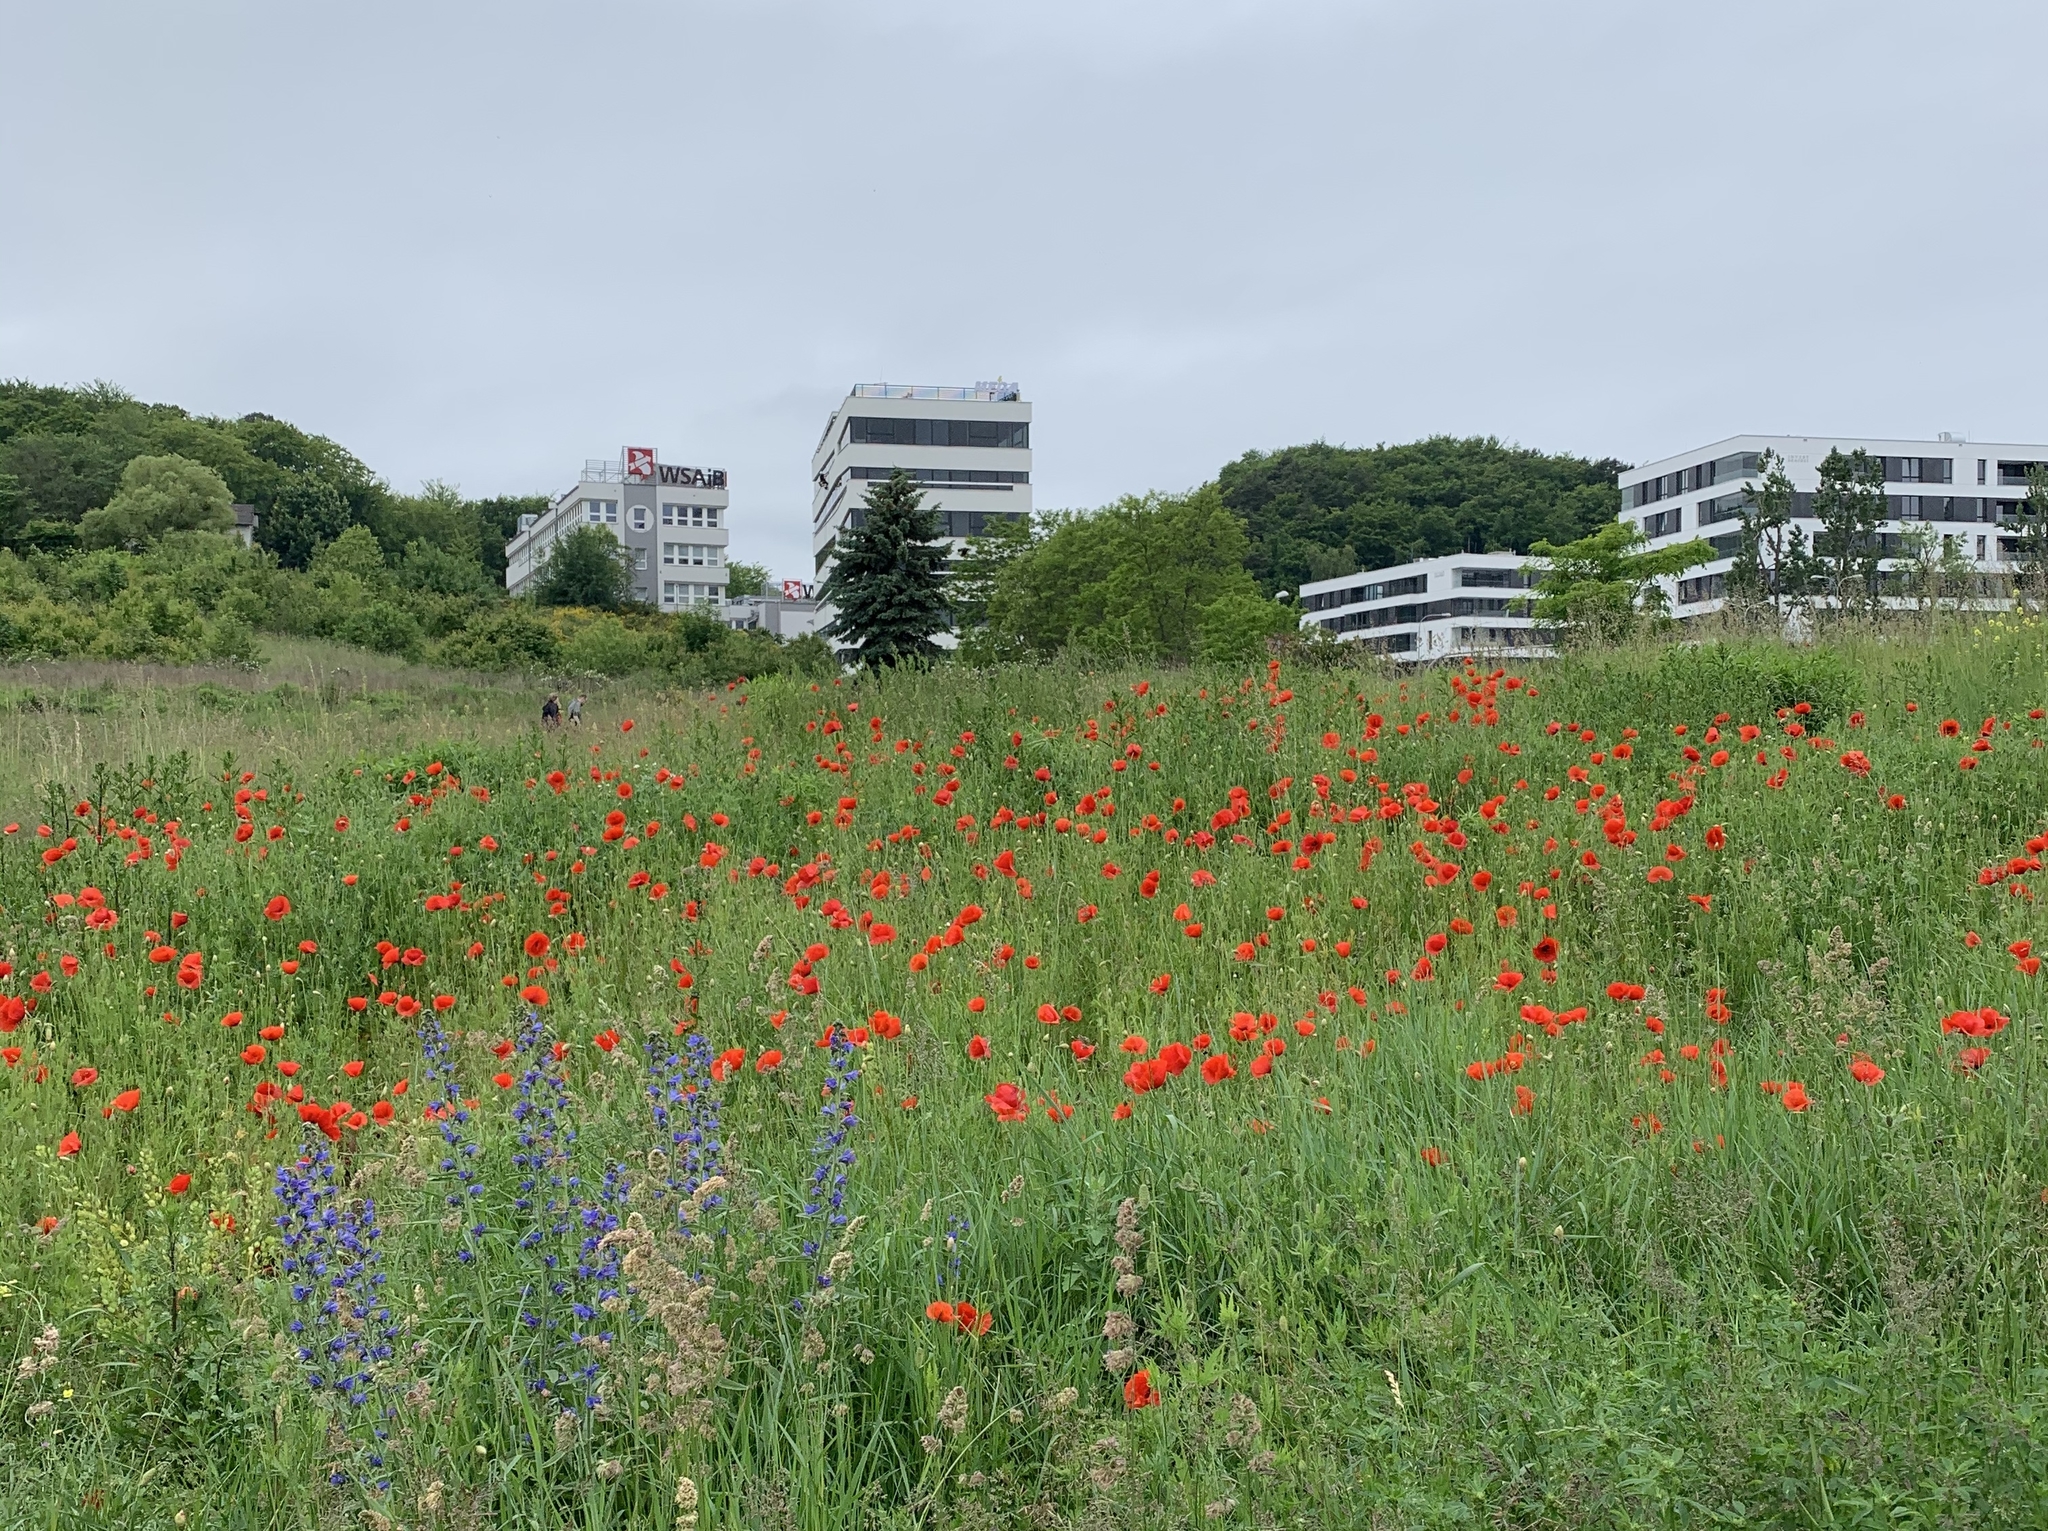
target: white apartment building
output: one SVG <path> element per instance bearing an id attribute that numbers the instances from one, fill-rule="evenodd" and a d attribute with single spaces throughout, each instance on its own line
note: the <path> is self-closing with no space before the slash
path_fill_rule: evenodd
<path id="1" fill-rule="evenodd" d="M 1545 634 L 1522 609 L 1536 578 L 1523 554 L 1497 552 L 1439 556 L 1340 577 L 1306 582 L 1298 592 L 1302 627 L 1318 626 L 1341 640 L 1357 642 L 1398 661 L 1418 663 L 1476 656 L 1508 655 L 1523 658 L 1550 654 Z"/>
<path id="2" fill-rule="evenodd" d="M 2017 518 L 2027 495 L 2029 468 L 2048 461 L 2048 446 L 1964 441 L 1945 433 L 1932 440 L 1804 436 L 1742 435 L 1626 471 L 1619 476 L 1622 519 L 1639 527 L 1654 547 L 1698 537 L 1713 546 L 1715 558 L 1681 577 L 1662 581 L 1676 617 L 1706 616 L 1723 605 L 1728 574 L 1740 545 L 1740 520 L 1747 488 L 1758 483 L 1760 457 L 1767 449 L 1780 455 L 1795 490 L 1794 516 L 1810 547 L 1820 527 L 1812 508 L 1821 463 L 1832 449 L 1852 454 L 1858 448 L 1883 461 L 1889 517 L 1880 537 L 1886 556 L 1904 555 L 1906 534 L 1924 526 L 1984 574 L 2010 574 L 2018 552 Z"/>
<path id="3" fill-rule="evenodd" d="M 668 610 L 722 604 L 726 593 L 729 538 L 729 488 L 726 470 L 661 463 L 654 449 L 627 447 L 618 460 L 587 459 L 578 483 L 538 516 L 524 516 L 507 547 L 506 587 L 513 597 L 527 592 L 541 575 L 553 545 L 579 526 L 597 526 L 615 536 L 632 553 L 634 599 Z"/>
<path id="4" fill-rule="evenodd" d="M 864 522 L 863 500 L 871 485 L 900 467 L 917 480 L 956 557 L 967 537 L 979 535 L 992 520 L 1029 518 L 1031 510 L 1031 407 L 1014 384 L 998 382 L 955 387 L 866 384 L 856 386 L 829 419 L 812 459 L 814 571 L 823 578 L 841 532 Z"/>

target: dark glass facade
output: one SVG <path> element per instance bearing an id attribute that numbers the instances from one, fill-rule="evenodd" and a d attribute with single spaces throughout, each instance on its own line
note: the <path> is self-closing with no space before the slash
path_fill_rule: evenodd
<path id="1" fill-rule="evenodd" d="M 1029 448 L 1029 422 L 1016 421 L 904 419 L 856 416 L 847 418 L 842 437 L 843 444 L 958 447 Z"/>

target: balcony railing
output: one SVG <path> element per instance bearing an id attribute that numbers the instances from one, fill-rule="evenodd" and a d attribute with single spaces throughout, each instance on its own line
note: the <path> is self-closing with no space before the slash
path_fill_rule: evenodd
<path id="1" fill-rule="evenodd" d="M 1020 400 L 1020 385 L 998 381 L 978 383 L 972 387 L 958 387 L 880 383 L 856 385 L 850 396 L 861 398 L 979 402 L 1007 402 Z"/>

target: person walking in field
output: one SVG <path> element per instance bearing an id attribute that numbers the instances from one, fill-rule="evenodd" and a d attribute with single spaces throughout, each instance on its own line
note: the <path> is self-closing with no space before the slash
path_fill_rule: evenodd
<path id="1" fill-rule="evenodd" d="M 568 720 L 570 724 L 580 727 L 585 699 L 583 695 L 579 695 L 570 701 L 568 709 Z"/>
<path id="2" fill-rule="evenodd" d="M 541 710 L 541 719 L 544 730 L 553 731 L 559 727 L 561 712 L 557 693 L 550 693 L 544 700 Z"/>

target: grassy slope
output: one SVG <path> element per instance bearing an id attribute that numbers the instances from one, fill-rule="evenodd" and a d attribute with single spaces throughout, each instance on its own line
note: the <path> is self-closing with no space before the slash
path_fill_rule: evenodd
<path id="1" fill-rule="evenodd" d="M 294 1307 L 277 1276 L 269 1181 L 302 1129 L 244 1108 L 286 1054 L 315 1100 L 395 1101 L 394 1125 L 342 1133 L 345 1172 L 384 1208 L 383 1259 L 406 1319 L 391 1392 L 424 1385 L 432 1402 L 398 1409 L 376 1509 L 406 1524 L 461 1523 L 672 1524 L 679 1472 L 704 1486 L 703 1524 L 1255 1523 L 1322 1524 L 2032 1523 L 2048 1513 L 2031 1411 L 2043 1388 L 2041 988 L 2004 949 L 2042 931 L 2033 902 L 1976 876 L 2048 826 L 2039 637 L 2025 633 L 1808 665 L 1606 656 L 1532 671 L 1539 696 L 1497 689 L 1498 724 L 1472 724 L 1440 674 L 1088 675 L 1053 670 L 609 701 L 587 736 L 530 733 L 523 696 L 451 680 L 364 702 L 359 685 L 223 701 L 174 676 L 86 697 L 50 678 L 1 744 L 22 829 L 0 851 L 14 993 L 39 969 L 57 973 L 0 1085 L 0 1330 L 15 1358 L 46 1323 L 62 1331 L 57 1364 L 0 1386 L 0 1504 L 8 1523 L 316 1525 L 353 1513 L 322 1472 L 362 1461 L 323 1421 L 278 1333 Z M 524 1383 L 556 1353 L 516 1315 L 549 1308 L 517 1249 L 508 1101 L 485 1043 L 514 1034 L 523 936 L 588 936 L 545 980 L 580 1119 L 585 1200 L 606 1159 L 647 1155 L 641 1038 L 667 1049 L 690 1000 L 700 1032 L 749 1058 L 724 1095 L 728 1202 L 697 1222 L 726 1235 L 673 1256 L 713 1277 L 730 1367 L 700 1438 L 617 1367 L 604 1418 L 562 1431 Z M 477 1040 L 456 1050 L 490 1186 L 481 1238 L 448 1227 L 413 1026 L 343 999 L 446 992 Z M 802 1216 L 827 1023 L 858 1024 L 885 1007 L 905 1031 L 863 1050 L 847 1209 L 863 1217 L 836 1301 L 817 1302 L 815 1276 L 843 1237 Z M 45 870 L 32 835 L 52 778 L 71 801 L 90 789 L 93 760 L 159 763 L 100 778 L 108 812 L 148 801 L 193 842 L 174 871 L 112 839 Z M 1212 1088 L 1191 1068 L 1114 1120 L 1127 1035 L 1186 1041 L 1207 1031 L 1238 1073 Z M 1766 736 L 1691 783 L 1695 806 L 1655 834 L 1648 822 L 1719 710 Z M 1101 1363 L 1107 1311 L 1126 1311 L 1163 1404 L 1131 1413 Z M 1433 792 L 1440 814 L 1334 823 L 1311 780 L 1337 769 L 1330 803 L 1377 805 L 1372 773 Z M 1966 1003 L 2014 1016 L 1980 1074 L 1959 1071 L 1939 1019 Z M 92 883 L 120 913 L 113 958 L 47 893 Z M 1272 1013 L 1288 1049 L 1264 1079 L 1227 1031 L 1234 1011 Z M 922 1316 L 941 1286 L 995 1314 L 982 1339 L 956 1340 Z M 251 845 L 231 841 L 219 755 L 257 772 Z M 145 929 L 207 954 L 196 994 L 146 961 Z M 1624 798 L 1635 845 L 1609 846 L 1570 767 Z M 1146 825 L 1205 828 L 1241 784 L 1254 812 L 1203 853 Z M 1114 1296 L 1114 1217 L 1137 1201 L 1139 1292 Z M 437 760 L 462 786 L 415 805 L 388 775 Z M 898 927 L 882 947 L 819 917 L 826 895 Z M 1784 735 L 1772 704 L 1810 692 L 1827 749 Z M 1051 822 L 1113 785 L 1101 847 Z M 907 959 L 970 901 L 987 913 L 915 974 Z M 664 827 L 633 850 L 598 838 L 610 808 Z M 836 876 L 797 910 L 783 880 L 824 851 Z M 1523 1001 L 1593 1012 L 1551 1039 L 1517 1016 Z M 1268 845 L 1328 826 L 1337 838 L 1302 871 Z M 1026 1092 L 1031 1118 L 1004 1124 L 983 1100 L 1003 1080 Z M 965 731 L 958 802 L 936 807 L 929 789 Z M 822 940 L 817 1000 L 790 991 L 790 964 Z M 988 827 L 995 808 L 1032 809 L 1054 789 L 1046 828 Z M 847 726 L 849 771 L 821 771 L 825 717 Z M 1679 1047 L 1729 1042 L 1725 1091 Z M 1449 887 L 1424 888 L 1415 841 L 1462 869 Z M 236 1058 L 263 1021 L 287 1026 L 260 1066 Z M 1797 1078 L 1815 1105 L 1795 1115 L 1758 1084 Z M 1987 715 L 1995 748 L 1967 773 L 1956 762 Z M 1471 921 L 1416 982 L 1426 935 Z M 378 939 L 421 949 L 422 965 L 378 967 Z M 958 1436 L 935 1423 L 954 1386 L 969 1404 Z M 1645 881 L 1671 843 L 1688 852 L 1668 886 Z M 1529 947 L 1547 933 L 1563 948 L 1550 984 Z M 1523 1036 L 1520 1071 L 1470 1079 Z M 1356 758 L 1369 712 L 1386 717 L 1370 766 Z M 1079 1006 L 1080 1023 L 1040 1024 L 1040 1003 Z M 1852 1053 L 1887 1071 L 1873 1088 L 1848 1077 Z M 424 911 L 457 878 L 470 908 Z M 1725 987 L 1732 1020 L 1707 1019 L 1706 989 Z M 1642 1004 L 1608 1000 L 1610 980 L 1644 984 Z M 1033 888 L 987 870 L 1004 847 Z M 101 1114 L 131 1084 L 140 1110 Z M 1499 835 L 1479 807 L 1505 792 Z"/>

